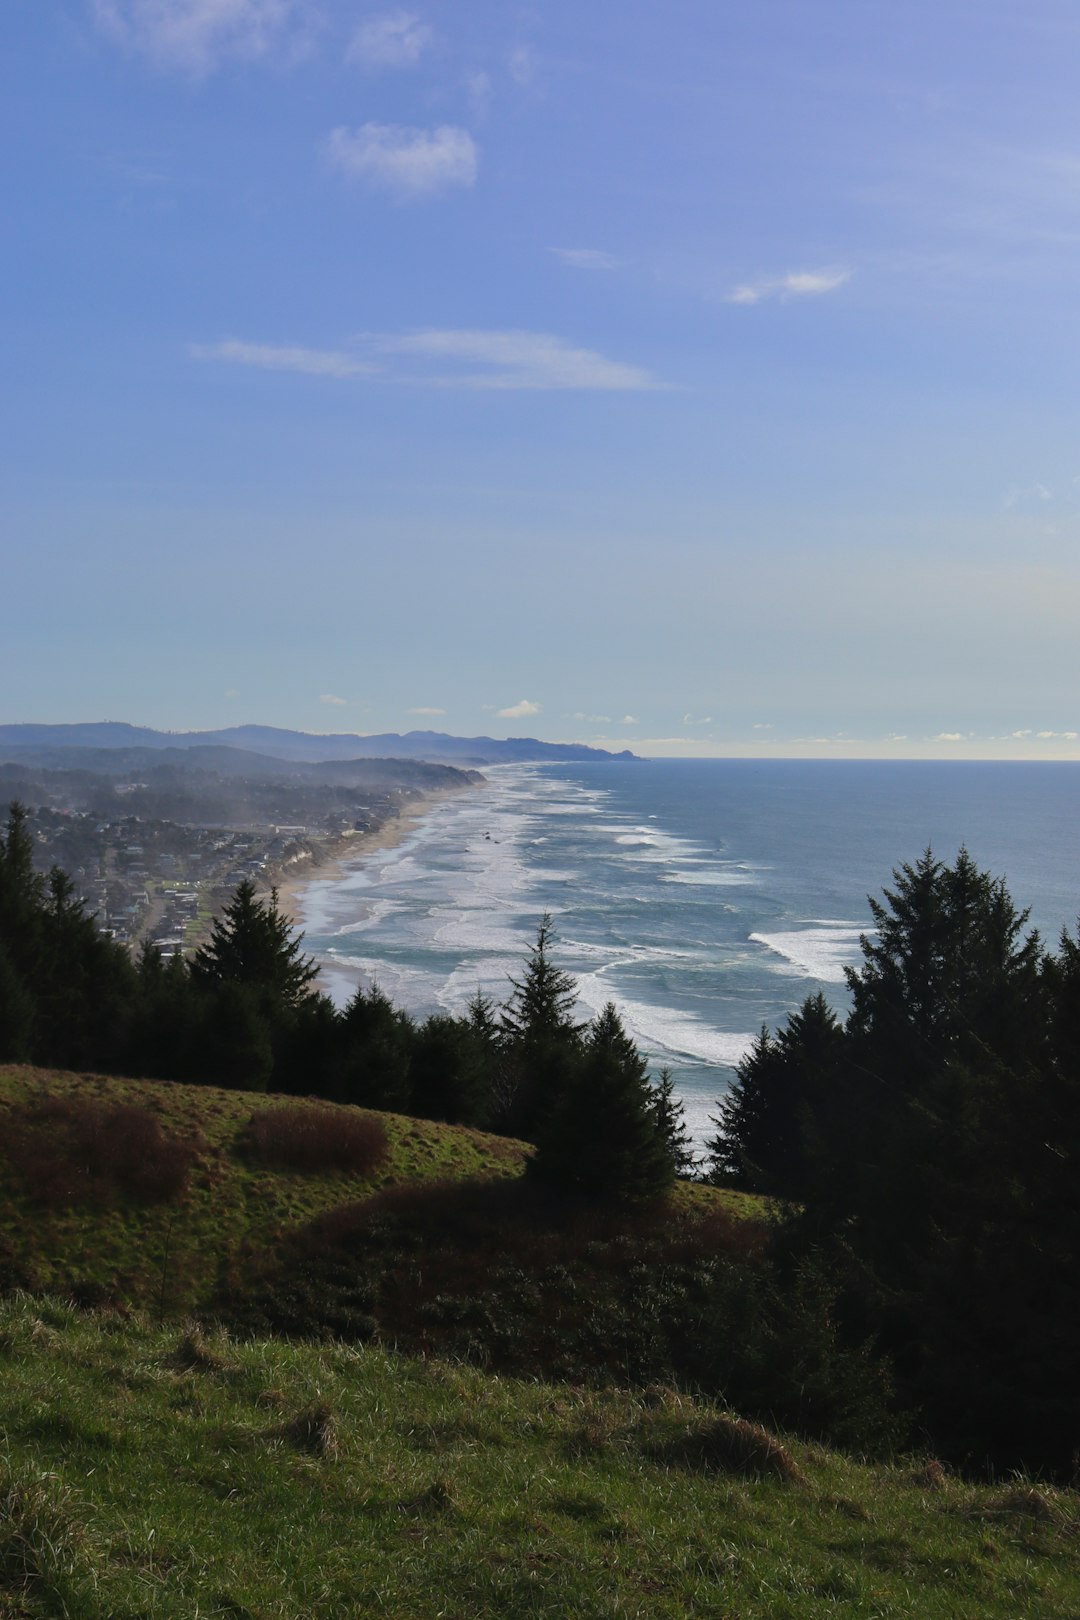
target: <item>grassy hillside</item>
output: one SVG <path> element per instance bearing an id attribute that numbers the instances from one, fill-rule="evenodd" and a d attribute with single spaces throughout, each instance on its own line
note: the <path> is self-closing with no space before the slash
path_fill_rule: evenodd
<path id="1" fill-rule="evenodd" d="M 51 1072 L 14 1065 L 0 1068 L 0 1146 L 9 1143 L 8 1163 L 0 1151 L 0 1276 L 45 1292 L 77 1288 L 83 1296 L 164 1307 L 166 1314 L 196 1308 L 225 1293 L 254 1260 L 265 1267 L 282 1251 L 291 1233 L 334 1208 L 392 1186 L 449 1179 L 517 1177 L 530 1150 L 525 1144 L 473 1130 L 388 1114 L 378 1115 L 388 1137 L 388 1156 L 370 1172 L 290 1170 L 253 1162 L 242 1147 L 252 1119 L 273 1110 L 298 1109 L 353 1122 L 362 1111 L 318 1102 L 251 1094 L 208 1087 Z M 123 1193 L 113 1197 L 53 1198 L 38 1196 L 23 1174 L 36 1148 L 14 1148 L 11 1134 L 21 1116 L 40 1105 L 42 1098 L 88 1103 L 99 1110 L 133 1108 L 151 1113 L 167 1142 L 181 1144 L 191 1152 L 186 1184 L 172 1198 L 149 1202 Z M 686 1185 L 677 1190 L 681 1203 L 704 1210 L 721 1201 L 746 1214 L 757 1211 L 757 1202 Z"/>
<path id="2" fill-rule="evenodd" d="M 925 1463 L 870 1468 L 805 1445 L 781 1447 L 711 1408 L 659 1388 L 635 1396 L 496 1379 L 470 1369 L 393 1357 L 379 1350 L 231 1341 L 16 1297 L 0 1304 L 0 1616 L 109 1620 L 241 1616 L 254 1620 L 309 1620 L 525 1617 L 729 1617 L 740 1620 L 802 1620 L 822 1616 L 1047 1620 L 1080 1614 L 1077 1495 L 1018 1484 L 972 1487 Z"/>

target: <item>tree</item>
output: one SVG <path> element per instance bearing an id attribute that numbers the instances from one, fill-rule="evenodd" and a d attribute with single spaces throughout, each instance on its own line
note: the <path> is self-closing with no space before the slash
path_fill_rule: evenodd
<path id="1" fill-rule="evenodd" d="M 609 1003 L 591 1024 L 576 1068 L 538 1135 L 537 1152 L 529 1167 L 533 1174 L 568 1191 L 610 1202 L 634 1204 L 659 1196 L 670 1188 L 675 1175 L 672 1160 L 657 1114 L 643 1058 L 625 1032 L 614 1005 Z"/>
<path id="2" fill-rule="evenodd" d="M 843 1072 L 843 1028 L 820 992 L 806 1000 L 774 1037 L 764 1027 L 736 1069 L 736 1077 L 714 1120 L 720 1131 L 707 1143 L 714 1179 L 733 1181 L 748 1189 L 790 1199 L 806 1198 L 815 1178 L 823 1141 L 830 1139 Z"/>
<path id="3" fill-rule="evenodd" d="M 302 938 L 279 909 L 276 889 L 272 890 L 269 902 L 257 900 L 253 881 L 244 879 L 212 928 L 210 940 L 195 953 L 191 963 L 192 978 L 199 987 L 227 983 L 248 987 L 258 993 L 264 1006 L 269 1012 L 295 1008 L 315 993 L 309 988 L 319 972 L 312 958 L 301 955 Z"/>
<path id="4" fill-rule="evenodd" d="M 512 994 L 501 1011 L 501 1104 L 495 1124 L 500 1129 L 533 1140 L 562 1093 L 582 1053 L 582 1024 L 576 1020 L 576 984 L 572 976 L 556 966 L 549 953 L 555 930 L 551 916 L 544 913 L 521 980 L 511 979 Z"/>
<path id="5" fill-rule="evenodd" d="M 674 1081 L 668 1068 L 664 1066 L 652 1087 L 650 1099 L 658 1132 L 665 1144 L 669 1160 L 676 1178 L 692 1176 L 698 1162 L 686 1127 L 683 1103 L 676 1094 Z"/>

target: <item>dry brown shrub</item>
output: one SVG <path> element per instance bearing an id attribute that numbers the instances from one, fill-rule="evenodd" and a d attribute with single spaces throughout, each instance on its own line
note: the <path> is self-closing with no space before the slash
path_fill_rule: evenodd
<path id="1" fill-rule="evenodd" d="M 124 1194 L 141 1203 L 171 1202 L 185 1189 L 200 1142 L 166 1135 L 154 1114 L 142 1106 L 107 1104 L 90 1098 L 45 1095 L 23 1106 L 11 1118 L 2 1151 L 31 1201 L 52 1209 L 79 1204 L 108 1204 Z"/>
<path id="2" fill-rule="evenodd" d="M 379 1117 L 348 1108 L 311 1105 L 261 1108 L 251 1116 L 239 1140 L 240 1150 L 249 1161 L 269 1168 L 310 1173 L 332 1171 L 367 1174 L 387 1157 L 389 1146 L 385 1125 Z"/>
<path id="3" fill-rule="evenodd" d="M 988 1503 L 978 1511 L 977 1516 L 999 1520 L 1031 1520 L 1033 1524 L 1042 1524 L 1058 1530 L 1076 1533 L 1080 1527 L 1061 1504 L 1050 1495 L 1032 1486 L 1017 1486 Z"/>
<path id="4" fill-rule="evenodd" d="M 912 1482 L 923 1490 L 939 1491 L 944 1488 L 946 1481 L 946 1470 L 938 1459 L 931 1457 L 912 1475 Z"/>
<path id="5" fill-rule="evenodd" d="M 783 1443 L 762 1426 L 743 1418 L 720 1414 L 701 1424 L 687 1426 L 677 1434 L 649 1444 L 645 1447 L 658 1460 L 704 1470 L 753 1478 L 772 1477 L 788 1483 L 804 1485 L 808 1482 Z"/>

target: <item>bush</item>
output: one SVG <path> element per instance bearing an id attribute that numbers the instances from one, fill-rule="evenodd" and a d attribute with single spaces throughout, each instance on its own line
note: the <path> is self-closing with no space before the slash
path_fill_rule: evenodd
<path id="1" fill-rule="evenodd" d="M 311 1173 L 333 1171 L 367 1174 L 384 1160 L 390 1150 L 385 1125 L 378 1117 L 344 1108 L 335 1109 L 313 1106 L 265 1107 L 252 1114 L 240 1138 L 240 1149 L 250 1162 L 269 1168 Z"/>
<path id="2" fill-rule="evenodd" d="M 141 1203 L 171 1202 L 185 1190 L 199 1145 L 196 1140 L 167 1136 L 151 1111 L 134 1105 L 112 1105 L 88 1099 L 47 1095 L 25 1106 L 13 1116 L 3 1150 L 13 1172 L 21 1178 L 28 1199 L 51 1209 L 78 1204 L 107 1204 L 125 1195 Z"/>

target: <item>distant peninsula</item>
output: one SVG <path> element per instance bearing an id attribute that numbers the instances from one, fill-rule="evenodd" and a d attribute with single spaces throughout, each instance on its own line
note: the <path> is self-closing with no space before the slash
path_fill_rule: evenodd
<path id="1" fill-rule="evenodd" d="M 318 734 L 252 724 L 211 731 L 166 732 L 115 721 L 68 724 L 0 724 L 0 757 L 15 761 L 43 751 L 82 750 L 232 748 L 284 760 L 303 762 L 364 759 L 411 759 L 469 767 L 507 763 L 633 760 L 639 758 L 627 749 L 616 752 L 574 743 L 554 743 L 531 738 L 494 739 L 486 736 L 463 738 L 432 731 L 372 734 Z"/>

